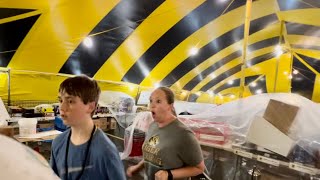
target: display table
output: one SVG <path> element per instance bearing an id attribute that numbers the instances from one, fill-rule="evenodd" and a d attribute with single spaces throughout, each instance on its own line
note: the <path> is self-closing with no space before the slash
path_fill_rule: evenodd
<path id="1" fill-rule="evenodd" d="M 15 139 L 22 143 L 33 142 L 38 142 L 52 140 L 60 134 L 63 132 L 61 132 L 56 130 L 52 130 L 50 131 L 40 132 L 35 134 L 28 137 L 22 137 L 19 135 L 15 135 L 14 138 Z"/>
<path id="2" fill-rule="evenodd" d="M 55 119 L 55 117 L 34 117 L 39 121 L 37 122 L 46 121 L 54 121 Z M 25 117 L 13 117 L 9 119 L 7 119 L 5 120 L 9 123 L 18 122 L 19 118 L 20 119 Z"/>
<path id="3" fill-rule="evenodd" d="M 320 178 L 320 169 L 308 166 L 309 165 L 294 162 L 290 162 L 284 158 L 278 159 L 272 157 L 273 153 L 266 150 L 264 151 L 257 151 L 257 153 L 250 152 L 244 149 L 240 146 L 234 145 L 230 142 L 223 145 L 200 142 L 201 146 L 205 149 L 211 149 L 212 156 L 213 160 L 213 164 L 218 162 L 223 163 L 229 161 L 229 169 L 235 168 L 235 171 L 230 174 L 234 173 L 234 177 L 239 177 L 235 179 L 241 179 L 239 174 L 240 170 L 246 168 L 250 170 L 257 168 L 257 173 L 259 169 L 269 170 L 273 169 L 272 170 L 276 175 L 278 171 L 284 174 L 294 175 L 297 177 Z M 211 175 L 215 173 L 211 172 Z M 220 177 L 219 177 L 221 179 L 225 179 Z M 223 173 L 226 174 L 226 172 Z"/>

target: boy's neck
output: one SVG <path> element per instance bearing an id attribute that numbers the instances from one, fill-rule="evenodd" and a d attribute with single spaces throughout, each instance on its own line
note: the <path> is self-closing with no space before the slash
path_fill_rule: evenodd
<path id="1" fill-rule="evenodd" d="M 75 145 L 80 145 L 86 143 L 90 138 L 92 131 L 94 127 L 94 124 L 92 119 L 88 120 L 87 120 L 77 126 L 72 126 L 71 129 L 72 132 L 71 137 L 71 142 Z"/>

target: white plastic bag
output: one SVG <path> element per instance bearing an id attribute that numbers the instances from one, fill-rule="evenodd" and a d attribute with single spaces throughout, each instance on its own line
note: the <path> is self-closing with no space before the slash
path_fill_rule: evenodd
<path id="1" fill-rule="evenodd" d="M 29 180 L 44 180 L 42 179 L 51 180 L 57 180 L 59 179 L 55 174 L 51 168 L 48 163 L 41 155 L 34 151 L 30 148 L 12 139 L 2 135 L 0 135 L 0 167 L 1 171 L 0 175 L 0 179 Z"/>
<path id="2" fill-rule="evenodd" d="M 125 129 L 125 135 L 124 140 L 125 138 L 124 145 L 124 151 L 121 153 L 120 154 L 121 159 L 126 159 L 130 154 L 132 150 L 134 130 L 137 129 L 144 132 L 147 132 L 148 129 L 153 120 L 151 113 L 152 112 L 139 112 L 141 113 L 137 113 L 137 114 L 133 121 L 132 125 L 131 125 Z"/>

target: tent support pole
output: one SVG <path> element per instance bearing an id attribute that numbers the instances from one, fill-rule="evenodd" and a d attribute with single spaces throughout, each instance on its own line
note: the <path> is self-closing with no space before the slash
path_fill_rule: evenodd
<path id="1" fill-rule="evenodd" d="M 11 98 L 10 100 L 11 92 L 11 87 L 10 89 L 11 85 L 11 72 L 9 68 L 7 72 L 8 74 L 8 103 L 7 103 L 9 107 L 11 104 Z"/>
<path id="2" fill-rule="evenodd" d="M 248 42 L 250 26 L 251 17 L 252 1 L 253 0 L 247 0 L 246 5 L 246 12 L 244 26 L 244 33 L 243 46 L 242 57 L 241 68 L 241 72 L 240 87 L 239 98 L 241 98 L 243 97 L 245 82 L 245 71 L 246 67 L 247 51 Z"/>
<path id="3" fill-rule="evenodd" d="M 278 57 L 276 57 L 276 70 L 275 74 L 274 87 L 273 91 L 275 94 L 276 90 L 276 87 L 278 79 L 279 67 L 280 60 L 280 56 Z M 283 31 L 284 21 L 281 21 L 280 30 L 279 43 L 280 48 L 283 40 Z"/>

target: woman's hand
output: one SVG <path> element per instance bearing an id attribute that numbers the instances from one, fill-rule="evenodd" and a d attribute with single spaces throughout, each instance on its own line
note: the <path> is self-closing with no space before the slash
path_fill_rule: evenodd
<path id="1" fill-rule="evenodd" d="M 132 177 L 133 174 L 139 169 L 138 165 L 136 165 L 132 166 L 128 167 L 128 168 L 126 172 L 126 173 L 128 177 Z"/>
<path id="2" fill-rule="evenodd" d="M 144 164 L 144 160 L 141 160 L 139 163 L 133 166 L 128 167 L 127 171 L 126 172 L 126 173 L 128 177 L 132 177 L 133 174 L 138 171 L 142 168 L 143 168 Z"/>
<path id="3" fill-rule="evenodd" d="M 155 180 L 167 180 L 168 178 L 168 172 L 163 170 L 158 171 L 155 175 Z"/>

